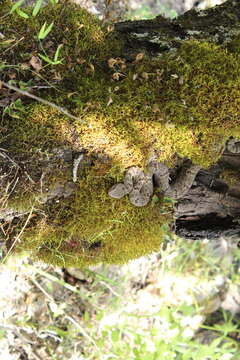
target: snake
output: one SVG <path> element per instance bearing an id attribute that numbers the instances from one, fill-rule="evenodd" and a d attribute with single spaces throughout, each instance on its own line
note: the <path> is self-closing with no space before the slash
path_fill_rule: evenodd
<path id="1" fill-rule="evenodd" d="M 226 143 L 226 147 L 225 148 L 228 152 L 236 154 L 240 154 L 240 139 L 235 138 L 231 137 L 231 139 L 230 137 Z"/>
<path id="2" fill-rule="evenodd" d="M 173 183 L 170 183 L 169 168 L 164 163 L 154 160 L 150 160 L 147 166 L 147 172 L 144 172 L 139 166 L 133 166 L 126 170 L 123 182 L 115 184 L 109 189 L 108 194 L 111 197 L 115 199 L 120 199 L 127 195 L 128 195 L 130 202 L 135 206 L 139 207 L 146 206 L 149 202 L 154 192 L 154 188 L 159 188 L 165 197 L 168 197 L 177 200 L 185 196 L 193 184 L 195 178 L 201 167 L 191 163 L 187 168 L 183 167 L 176 179 Z"/>

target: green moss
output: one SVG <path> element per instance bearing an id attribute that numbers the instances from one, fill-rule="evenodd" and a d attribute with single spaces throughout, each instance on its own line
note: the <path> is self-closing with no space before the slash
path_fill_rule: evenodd
<path id="1" fill-rule="evenodd" d="M 117 91 L 114 92 L 114 86 L 111 94 L 112 104 L 106 108 L 107 99 L 99 105 L 99 109 L 88 113 L 86 117 L 88 125 L 84 127 L 78 126 L 84 146 L 105 151 L 121 161 L 127 166 L 134 164 L 143 164 L 149 156 L 149 149 L 155 148 L 159 150 L 161 160 L 169 162 L 175 153 L 191 158 L 194 162 L 206 167 L 215 162 L 219 158 L 225 141 L 232 135 L 239 136 L 239 122 L 238 111 L 240 98 L 239 57 L 218 46 L 204 42 L 194 41 L 187 41 L 176 54 L 167 56 L 157 60 L 145 61 L 140 65 L 128 65 L 127 75 L 117 86 Z M 158 75 L 161 68 L 162 76 Z M 133 79 L 137 75 L 137 80 Z"/>
<path id="2" fill-rule="evenodd" d="M 113 184 L 113 179 L 106 175 L 98 175 L 102 170 L 102 164 L 97 164 L 79 184 L 79 188 L 74 197 L 70 198 L 60 205 L 56 204 L 44 209 L 48 213 L 48 217 L 40 221 L 37 228 L 34 224 L 34 229 L 29 228 L 24 235 L 24 239 L 17 249 L 32 251 L 33 257 L 42 259 L 47 262 L 63 266 L 84 266 L 98 262 L 115 263 L 124 263 L 131 259 L 139 257 L 158 250 L 162 241 L 163 233 L 161 226 L 169 222 L 171 218 L 171 209 L 161 201 L 151 203 L 145 207 L 137 208 L 130 203 L 127 197 L 121 200 L 111 199 L 108 195 L 108 190 Z"/>
<path id="3" fill-rule="evenodd" d="M 99 20 L 74 5 L 65 6 L 59 5 L 53 8 L 45 7 L 37 18 L 24 20 L 12 14 L 10 25 L 4 31 L 5 36 L 12 36 L 10 28 L 18 26 L 19 37 L 25 35 L 25 40 L 16 45 L 15 51 L 7 57 L 8 63 L 17 64 L 21 63 L 35 51 L 41 53 L 44 48 L 50 58 L 60 43 L 63 44 L 62 56 L 65 60 L 63 65 L 47 66 L 41 70 L 39 76 L 53 80 L 59 74 L 61 81 L 61 91 L 57 91 L 53 88 L 45 93 L 45 97 L 58 104 L 64 105 L 85 122 L 85 126 L 79 121 L 69 124 L 69 120 L 47 106 L 32 104 L 26 107 L 27 114 L 14 121 L 10 120 L 6 125 L 8 132 L 7 141 L 17 148 L 49 147 L 54 144 L 71 143 L 66 134 L 72 126 L 76 127 L 83 146 L 91 152 L 104 152 L 121 163 L 125 167 L 135 164 L 143 166 L 153 148 L 159 150 L 160 160 L 171 162 L 175 154 L 188 157 L 194 162 L 206 167 L 214 163 L 221 153 L 222 146 L 229 136 L 239 136 L 239 128 L 238 111 L 240 99 L 239 92 L 240 83 L 239 76 L 239 55 L 230 53 L 225 49 L 213 44 L 197 41 L 186 41 L 176 53 L 168 54 L 161 58 L 153 60 L 144 59 L 136 63 L 128 63 L 122 57 L 122 44 L 115 33 L 108 33 Z M 54 28 L 46 40 L 41 43 L 35 37 L 44 19 L 49 23 L 54 21 Z M 15 75 L 19 78 L 32 78 L 31 68 Z M 113 57 L 117 63 L 110 68 L 107 61 Z M 120 73 L 120 81 L 112 80 L 115 74 Z"/>
<path id="4" fill-rule="evenodd" d="M 240 180 L 240 176 L 239 171 L 235 171 L 231 169 L 226 169 L 221 173 L 221 177 L 229 186 L 230 187 L 235 187 L 239 188 Z"/>
<path id="5" fill-rule="evenodd" d="M 233 40 L 229 42 L 228 42 L 226 46 L 229 51 L 235 53 L 240 54 L 240 35 L 236 35 L 238 36 L 235 36 Z"/>
<path id="6" fill-rule="evenodd" d="M 23 109 L 17 110 L 14 117 L 4 114 L 1 126 L 0 145 L 15 154 L 27 157 L 29 164 L 56 147 L 65 145 L 77 150 L 84 148 L 90 156 L 103 155 L 109 159 L 107 163 L 80 180 L 74 197 L 63 199 L 58 204 L 54 202 L 39 206 L 45 217 L 29 223 L 19 249 L 32 249 L 33 256 L 55 264 L 84 265 L 101 261 L 110 262 L 123 262 L 157 249 L 162 238 L 161 225 L 170 219 L 161 213 L 162 202 L 142 208 L 133 207 L 126 198 L 118 201 L 110 198 L 107 194 L 109 187 L 121 179 L 126 168 L 133 165 L 144 167 L 152 152 L 156 150 L 160 159 L 174 166 L 176 155 L 190 158 L 193 162 L 205 167 L 215 163 L 220 156 L 225 141 L 231 136 L 240 137 L 239 115 L 240 95 L 240 56 L 236 53 L 211 43 L 191 40 L 183 42 L 180 49 L 155 59 L 144 58 L 138 61 L 130 62 L 124 59 L 123 44 L 117 33 L 111 32 L 96 18 L 73 4 L 44 7 L 36 18 L 23 19 L 15 14 L 4 16 L 9 8 L 6 1 L 0 11 L 0 31 L 4 36 L 0 44 L 0 63 L 5 65 L 3 81 L 13 79 L 18 87 L 23 80 L 26 86 L 51 85 L 46 90 L 36 90 L 36 94 L 65 108 L 80 120 L 73 120 L 49 106 L 23 99 Z M 54 66 L 45 63 L 39 73 L 28 64 L 33 55 L 45 54 L 52 59 L 59 44 L 63 44 L 61 54 L 64 63 Z M 60 166 L 54 177 L 49 175 L 47 181 L 49 188 L 57 182 L 71 181 L 71 173 Z M 54 21 L 54 28 L 43 42 L 37 41 L 37 34 L 45 21 L 49 24 Z M 39 196 L 39 188 L 24 185 L 22 193 L 37 202 Z M 29 208 L 29 201 L 26 206 L 20 197 L 13 197 L 12 202 L 16 208 Z M 17 192 L 23 183 L 19 181 Z"/>

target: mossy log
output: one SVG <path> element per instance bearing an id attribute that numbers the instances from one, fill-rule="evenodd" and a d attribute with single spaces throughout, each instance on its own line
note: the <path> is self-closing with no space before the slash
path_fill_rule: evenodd
<path id="1" fill-rule="evenodd" d="M 213 219 L 219 219 L 219 226 L 224 223 L 224 229 L 232 234 L 240 233 L 238 222 L 240 213 L 239 160 L 237 141 L 240 136 L 240 4 L 232 0 L 211 10 L 198 12 L 192 10 L 172 21 L 159 16 L 152 20 L 120 22 L 114 25 L 104 23 L 77 6 L 66 1 L 42 8 L 37 16 L 32 16 L 32 8 L 23 8 L 28 19 L 11 10 L 12 3 L 4 0 L 0 10 L 0 69 L 1 73 L 0 100 L 1 111 L 0 134 L 0 212 L 2 239 L 17 252 L 31 252 L 32 258 L 63 266 L 84 266 L 100 262 L 121 263 L 159 249 L 168 225 L 174 224 L 178 232 L 185 236 L 191 234 L 189 223 L 194 223 L 205 235 L 218 236 L 220 229 L 215 230 Z M 175 182 L 186 158 L 201 168 L 188 193 L 175 202 L 165 197 L 160 188 L 156 190 L 147 206 L 137 207 L 131 204 L 127 197 L 120 199 L 109 198 L 108 191 L 114 184 L 122 182 L 127 169 L 136 166 L 146 171 L 149 159 L 153 156 L 170 168 L 170 182 Z M 45 39 L 40 39 L 39 32 L 45 22 L 54 26 Z M 201 238 L 198 228 L 192 237 Z"/>

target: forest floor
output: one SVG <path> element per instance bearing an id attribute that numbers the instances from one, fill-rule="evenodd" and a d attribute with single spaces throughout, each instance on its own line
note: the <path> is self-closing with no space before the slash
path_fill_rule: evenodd
<path id="1" fill-rule="evenodd" d="M 240 253 L 237 240 L 188 241 L 168 236 L 159 252 L 130 262 L 125 265 L 99 265 L 84 269 L 60 269 L 41 263 L 32 263 L 30 259 L 10 257 L 0 268 L 0 360 L 95 360 L 170 359 L 195 359 L 191 357 L 180 357 L 180 353 L 200 351 L 198 359 L 239 360 L 240 348 Z M 214 347 L 209 346 L 215 340 Z"/>

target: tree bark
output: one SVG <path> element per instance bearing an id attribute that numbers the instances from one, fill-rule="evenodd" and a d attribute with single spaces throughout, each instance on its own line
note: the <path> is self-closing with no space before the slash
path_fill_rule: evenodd
<path id="1" fill-rule="evenodd" d="M 126 54 L 131 54 L 142 50 L 147 52 L 152 57 L 177 48 L 181 46 L 182 42 L 190 38 L 200 40 L 207 40 L 219 44 L 226 44 L 232 40 L 239 33 L 240 27 L 239 23 L 240 17 L 240 7 L 238 2 L 234 0 L 230 0 L 220 5 L 204 11 L 198 11 L 194 9 L 187 12 L 173 20 L 166 19 L 161 15 L 156 17 L 154 21 L 148 20 L 122 22 L 115 25 L 116 30 L 124 36 Z"/>

